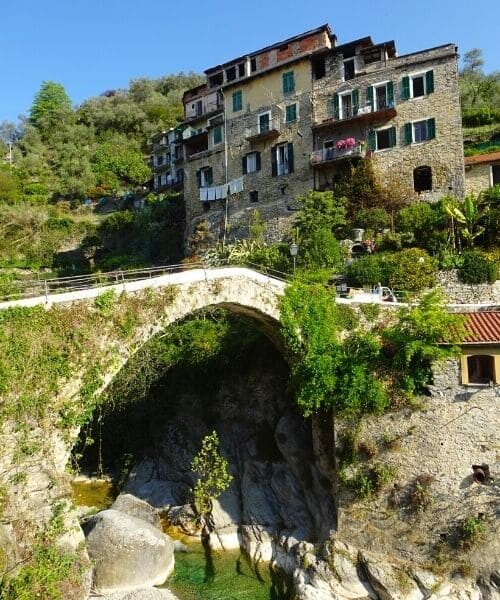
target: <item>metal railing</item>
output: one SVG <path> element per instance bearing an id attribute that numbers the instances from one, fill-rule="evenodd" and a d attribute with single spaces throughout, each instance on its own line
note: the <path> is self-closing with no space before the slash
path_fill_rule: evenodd
<path id="1" fill-rule="evenodd" d="M 326 148 L 318 150 L 312 152 L 310 158 L 310 162 L 312 165 L 351 156 L 361 156 L 362 154 L 361 148 L 359 144 L 355 144 L 357 145 L 351 148 L 345 148 L 339 149 L 334 147 L 332 148 Z"/>
<path id="2" fill-rule="evenodd" d="M 126 283 L 151 279 L 164 275 L 200 269 L 204 270 L 231 267 L 247 267 L 278 280 L 283 281 L 289 276 L 279 271 L 248 262 L 241 261 L 238 265 L 238 261 L 229 262 L 224 259 L 218 259 L 211 264 L 203 261 L 183 264 L 164 265 L 138 269 L 109 271 L 110 272 L 54 278 L 21 280 L 16 280 L 6 283 L 0 283 L 0 302 L 4 302 L 45 296 L 46 299 L 52 295 L 79 291 L 122 284 Z"/>
<path id="3" fill-rule="evenodd" d="M 275 117 L 276 118 L 272 118 L 268 121 L 261 122 L 253 126 L 247 128 L 245 132 L 245 136 L 246 138 L 269 134 L 271 132 L 280 132 L 281 128 L 281 122 L 279 118 Z"/>

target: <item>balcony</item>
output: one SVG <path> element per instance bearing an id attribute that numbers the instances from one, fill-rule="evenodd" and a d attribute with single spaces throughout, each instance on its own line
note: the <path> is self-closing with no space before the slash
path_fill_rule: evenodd
<path id="1" fill-rule="evenodd" d="M 251 143 L 263 141 L 279 137 L 281 125 L 279 118 L 273 118 L 268 121 L 257 124 L 253 127 L 247 128 L 245 135 L 247 141 Z"/>
<path id="2" fill-rule="evenodd" d="M 397 111 L 393 105 L 388 105 L 381 103 L 378 107 L 366 106 L 358 109 L 357 112 L 351 107 L 344 109 L 340 117 L 332 117 L 325 119 L 320 123 L 313 124 L 312 129 L 316 131 L 324 129 L 365 123 L 380 122 L 386 121 L 391 119 L 397 115 Z"/>
<path id="3" fill-rule="evenodd" d="M 349 158 L 359 158 L 363 156 L 360 144 L 356 144 L 356 146 L 349 148 L 327 148 L 313 151 L 310 157 L 310 165 L 316 167 L 320 167 L 331 163 Z"/>

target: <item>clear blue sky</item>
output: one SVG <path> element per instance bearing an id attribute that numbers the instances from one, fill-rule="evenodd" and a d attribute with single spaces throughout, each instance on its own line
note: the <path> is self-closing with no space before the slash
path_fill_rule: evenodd
<path id="1" fill-rule="evenodd" d="M 500 2 L 496 0 L 315 0 L 255 0 L 251 2 L 183 0 L 3 0 L 0 10 L 2 26 L 0 36 L 0 120 L 16 120 L 19 114 L 26 114 L 43 80 L 62 82 L 75 105 L 106 90 L 126 87 L 130 79 L 142 76 L 156 77 L 181 71 L 201 72 L 209 67 L 328 22 L 340 44 L 369 34 L 378 42 L 394 39 L 399 55 L 449 42 L 457 43 L 460 53 L 477 46 L 483 50 L 486 72 L 500 70 Z"/>

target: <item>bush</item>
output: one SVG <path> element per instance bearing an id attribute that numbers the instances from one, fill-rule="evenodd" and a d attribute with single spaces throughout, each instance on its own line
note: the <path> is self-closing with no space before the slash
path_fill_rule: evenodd
<path id="1" fill-rule="evenodd" d="M 435 261 L 423 250 L 416 248 L 409 248 L 391 256 L 391 260 L 393 267 L 389 277 L 389 283 L 392 288 L 399 290 L 415 291 L 416 292 L 434 286 L 437 269 Z"/>
<path id="2" fill-rule="evenodd" d="M 462 263 L 458 270 L 459 277 L 462 282 L 470 284 L 494 283 L 497 277 L 497 265 L 485 255 L 477 251 L 471 250 L 469 251 L 465 251 L 462 255 Z"/>
<path id="3" fill-rule="evenodd" d="M 373 254 L 356 259 L 346 268 L 346 275 L 350 284 L 356 286 L 361 287 L 367 285 L 372 286 L 382 282 L 383 286 L 388 284 L 391 265 L 387 255 L 381 254 Z"/>
<path id="4" fill-rule="evenodd" d="M 462 121 L 464 127 L 476 127 L 496 123 L 500 123 L 500 109 L 493 109 L 489 107 L 483 107 L 479 108 L 472 108 L 463 110 Z"/>

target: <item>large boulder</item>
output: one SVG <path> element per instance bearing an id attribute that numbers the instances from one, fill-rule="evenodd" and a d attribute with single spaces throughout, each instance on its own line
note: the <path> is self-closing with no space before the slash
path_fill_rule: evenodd
<path id="1" fill-rule="evenodd" d="M 99 513 L 87 521 L 83 527 L 86 537 L 88 553 L 94 564 L 93 586 L 98 592 L 107 593 L 122 590 L 129 590 L 162 584 L 174 569 L 174 543 L 167 535 L 145 521 L 113 509 L 109 509 Z"/>
<path id="2" fill-rule="evenodd" d="M 145 521 L 156 527 L 161 527 L 161 520 L 157 511 L 147 502 L 130 494 L 120 494 L 110 508 Z"/>

